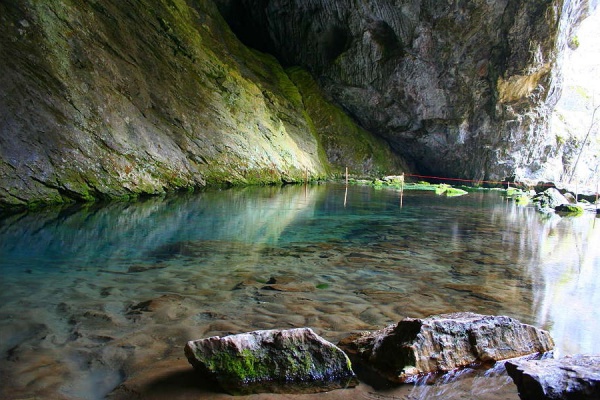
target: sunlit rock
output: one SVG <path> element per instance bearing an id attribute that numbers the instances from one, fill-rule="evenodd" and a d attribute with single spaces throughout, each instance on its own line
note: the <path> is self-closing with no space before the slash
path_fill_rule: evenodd
<path id="1" fill-rule="evenodd" d="M 317 392 L 356 386 L 358 382 L 352 370 L 348 357 L 337 347 L 318 336 L 309 328 L 257 331 L 223 337 L 214 337 L 188 342 L 185 348 L 185 354 L 196 370 L 215 379 L 224 390 L 232 394 L 242 394 L 264 392 Z"/>
<path id="2" fill-rule="evenodd" d="M 524 400 L 567 399 L 588 400 L 600 398 L 600 356 L 588 355 L 574 355 L 558 359 L 534 360 L 512 360 L 505 363 L 506 369 L 518 388 L 520 398 Z"/>
<path id="3" fill-rule="evenodd" d="M 486 363 L 530 354 L 550 351 L 555 345 L 549 333 L 506 316 L 489 316 L 470 313 L 455 313 L 429 317 L 424 319 L 406 318 L 396 324 L 374 332 L 362 332 L 343 339 L 338 345 L 349 355 L 353 362 L 359 364 L 369 372 L 373 372 L 389 381 L 398 383 L 413 382 L 419 377 L 425 374 L 448 371 L 475 363 Z"/>

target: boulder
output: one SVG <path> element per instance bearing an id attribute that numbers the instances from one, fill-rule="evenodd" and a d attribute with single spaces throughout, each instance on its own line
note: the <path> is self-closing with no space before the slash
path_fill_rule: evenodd
<path id="1" fill-rule="evenodd" d="M 549 188 L 543 192 L 536 195 L 533 199 L 539 209 L 553 209 L 561 205 L 565 204 L 569 204 L 569 202 L 559 190 L 555 188 Z"/>
<path id="2" fill-rule="evenodd" d="M 569 204 L 576 204 L 577 202 L 577 200 L 574 194 L 570 192 L 565 192 L 563 195 L 565 198 L 566 199 L 568 200 Z"/>
<path id="3" fill-rule="evenodd" d="M 188 342 L 185 348 L 185 353 L 192 366 L 202 374 L 216 380 L 223 390 L 232 394 L 246 394 L 264 392 L 284 393 L 295 392 L 317 392 L 356 386 L 359 382 L 351 368 L 350 360 L 337 346 L 321 338 L 310 327 L 286 330 L 264 330 L 221 337 L 217 336 Z"/>
<path id="4" fill-rule="evenodd" d="M 569 400 L 573 399 L 582 400 L 600 399 L 600 355 L 574 355 L 556 359 L 534 360 L 515 360 L 507 361 L 505 365 L 507 371 L 518 388 L 520 398 L 524 400 L 560 399 Z"/>
<path id="5" fill-rule="evenodd" d="M 429 317 L 424 319 L 405 318 L 396 325 L 392 325 L 378 331 L 358 333 L 342 340 L 338 345 L 348 354 L 355 365 L 390 382 L 401 383 L 415 382 L 422 375 L 439 372 L 446 372 L 475 363 L 486 363 L 536 353 L 548 352 L 555 346 L 548 332 L 505 316 L 489 316 L 470 313 L 455 313 Z"/>

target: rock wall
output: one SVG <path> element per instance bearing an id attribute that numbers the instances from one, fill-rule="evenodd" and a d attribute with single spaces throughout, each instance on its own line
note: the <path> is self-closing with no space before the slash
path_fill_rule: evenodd
<path id="1" fill-rule="evenodd" d="M 108 197 L 125 197 L 214 184 L 257 183 L 299 181 L 308 173 L 310 178 L 322 177 L 331 172 L 326 149 L 319 141 L 319 133 L 303 103 L 302 95 L 275 58 L 249 49 L 239 42 L 210 0 L 119 1 L 115 0 L 42 2 L 31 0 L 0 1 L 0 206 L 19 206 L 76 199 L 87 200 Z M 339 160 L 333 160 L 334 171 L 351 161 L 358 173 L 393 170 L 402 162 L 392 155 L 386 143 L 378 142 L 370 151 L 371 157 L 362 154 L 357 162 L 352 144 L 346 144 Z M 342 112 L 330 105 L 335 115 Z"/>
<path id="2" fill-rule="evenodd" d="M 560 55 L 574 27 L 588 10 L 588 0 L 468 1 L 367 0 L 217 0 L 220 10 L 241 39 L 250 45 L 273 53 L 285 64 L 301 65 L 309 69 L 330 96 L 365 127 L 387 139 L 398 153 L 413 161 L 422 172 L 438 175 L 478 179 L 497 179 L 516 174 L 521 177 L 537 177 L 554 143 L 548 140 L 547 123 L 549 115 L 560 93 Z"/>

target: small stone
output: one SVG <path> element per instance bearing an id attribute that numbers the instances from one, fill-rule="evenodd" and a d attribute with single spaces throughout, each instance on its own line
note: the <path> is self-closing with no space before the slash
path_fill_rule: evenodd
<path id="1" fill-rule="evenodd" d="M 299 329 L 257 331 L 222 337 L 217 336 L 194 341 L 189 341 L 185 347 L 185 353 L 192 366 L 203 375 L 213 378 L 227 393 L 239 395 L 264 392 L 283 393 L 310 393 L 357 386 L 358 381 L 351 367 L 350 360 L 338 347 L 316 335 L 310 328 L 297 328 Z"/>
<path id="2" fill-rule="evenodd" d="M 600 399 L 600 355 L 574 355 L 556 359 L 532 360 L 511 360 L 506 362 L 505 366 L 508 373 L 518 388 L 520 399 L 525 400 L 583 400 Z"/>

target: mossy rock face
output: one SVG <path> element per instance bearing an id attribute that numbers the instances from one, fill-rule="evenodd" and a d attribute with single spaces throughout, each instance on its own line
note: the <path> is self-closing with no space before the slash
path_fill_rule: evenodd
<path id="1" fill-rule="evenodd" d="M 214 337 L 188 342 L 185 348 L 186 357 L 198 372 L 216 380 L 225 391 L 232 394 L 246 394 L 264 392 L 286 393 L 303 392 L 318 392 L 356 386 L 358 382 L 352 370 L 349 359 L 339 348 L 321 338 L 308 328 L 299 329 L 258 331 L 223 337 Z"/>
<path id="2" fill-rule="evenodd" d="M 313 125 L 314 133 L 322 147 L 328 163 L 331 163 L 335 171 L 340 175 L 348 166 L 350 173 L 365 175 L 381 175 L 409 171 L 407 163 L 399 156 L 393 153 L 388 143 L 372 134 L 361 127 L 340 108 L 330 102 L 308 71 L 298 67 L 287 68 L 286 71 L 300 92 L 306 112 Z"/>
<path id="3" fill-rule="evenodd" d="M 297 88 L 274 57 L 252 51 L 240 43 L 223 20 L 212 1 L 169 0 L 126 2 L 110 0 L 45 2 L 23 0 L 0 3 L 0 69 L 3 73 L 1 85 L 3 92 L 13 94 L 0 97 L 0 117 L 4 122 L 0 128 L 0 206 L 29 206 L 45 202 L 90 201 L 102 198 L 123 198 L 215 184 L 260 184 L 322 178 L 328 175 L 328 168 Z"/>
<path id="4" fill-rule="evenodd" d="M 253 41 L 254 45 L 272 51 L 289 65 L 301 65 L 315 76 L 329 99 L 333 99 L 362 126 L 383 136 L 396 151 L 415 163 L 418 169 L 439 176 L 494 180 L 520 170 L 529 178 L 539 174 L 540 162 L 557 149 L 546 148 L 553 138 L 546 125 L 556 99 L 554 85 L 559 84 L 560 54 L 579 22 L 588 11 L 587 2 L 541 1 L 500 2 L 496 1 L 456 2 L 451 6 L 441 1 L 403 1 L 363 0 L 359 2 L 322 0 L 294 1 L 216 0 L 238 35 Z"/>
<path id="5" fill-rule="evenodd" d="M 142 194 L 159 194 L 169 191 L 213 185 L 264 184 L 321 179 L 331 175 L 330 162 L 336 172 L 347 166 L 355 173 L 394 170 L 399 164 L 387 144 L 359 127 L 345 114 L 326 100 L 308 73 L 297 69 L 286 71 L 274 57 L 248 48 L 233 34 L 211 0 L 168 0 L 127 2 L 111 0 L 46 2 L 21 0 L 17 2 L 0 2 L 0 63 L 2 92 L 12 94 L 0 97 L 0 117 L 4 122 L 0 128 L 0 207 L 21 207 L 69 201 L 89 201 L 108 198 L 134 198 Z"/>

